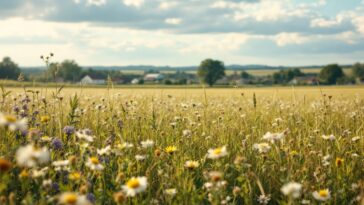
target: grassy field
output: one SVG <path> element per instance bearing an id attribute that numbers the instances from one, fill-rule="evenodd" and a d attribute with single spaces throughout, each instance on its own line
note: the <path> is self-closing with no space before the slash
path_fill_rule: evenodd
<path id="1" fill-rule="evenodd" d="M 364 204 L 364 87 L 344 86 L 340 87 L 292 87 L 197 89 L 179 88 L 160 89 L 130 88 L 116 89 L 94 88 L 66 88 L 60 91 L 53 88 L 5 88 L 2 93 L 0 123 L 0 204 L 195 204 Z"/>
<path id="2" fill-rule="evenodd" d="M 262 70 L 247 70 L 245 71 L 254 76 L 266 76 L 271 75 L 280 70 L 270 69 L 266 69 Z M 299 69 L 304 73 L 318 74 L 321 70 L 321 68 L 302 68 L 304 69 Z M 121 72 L 128 74 L 140 74 L 140 75 L 144 74 L 144 71 L 138 70 L 140 71 L 130 70 L 124 70 Z M 350 75 L 351 73 L 351 68 L 344 68 L 343 70 L 345 74 Z M 226 74 L 229 75 L 231 75 L 235 73 L 236 72 L 232 70 L 226 70 Z M 174 71 L 162 71 L 161 73 L 168 74 L 172 74 L 176 72 Z M 195 74 L 196 74 L 196 71 L 186 71 L 186 73 Z M 240 71 L 235 71 L 238 73 L 242 72 Z"/>

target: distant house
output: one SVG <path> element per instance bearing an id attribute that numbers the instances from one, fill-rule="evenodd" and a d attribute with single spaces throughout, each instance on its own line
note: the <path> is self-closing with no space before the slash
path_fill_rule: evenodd
<path id="1" fill-rule="evenodd" d="M 96 76 L 92 75 L 87 75 L 83 77 L 80 82 L 82 84 L 105 84 L 106 82 L 105 78 L 98 76 L 94 75 Z"/>
<path id="2" fill-rule="evenodd" d="M 163 74 L 157 73 L 153 73 L 155 74 L 146 74 L 144 77 L 144 81 L 151 81 L 155 82 L 156 81 L 160 81 L 164 80 L 165 76 Z"/>
<path id="3" fill-rule="evenodd" d="M 296 77 L 289 82 L 289 84 L 294 85 L 313 85 L 317 84 L 318 80 L 316 77 L 310 76 L 306 76 L 308 77 Z"/>
<path id="4" fill-rule="evenodd" d="M 359 78 L 355 78 L 355 83 L 358 84 L 364 84 L 364 79 Z"/>
<path id="5" fill-rule="evenodd" d="M 226 76 L 224 76 L 224 77 L 218 80 L 217 80 L 215 84 L 220 85 L 228 85 L 229 83 L 229 78 Z"/>
<path id="6" fill-rule="evenodd" d="M 114 84 L 124 84 L 125 82 L 126 81 L 122 78 L 118 78 L 120 77 L 116 78 L 113 78 L 111 79 Z"/>
<path id="7" fill-rule="evenodd" d="M 139 84 L 140 80 L 138 78 L 134 78 L 131 82 L 131 84 Z"/>
<path id="8" fill-rule="evenodd" d="M 243 85 L 251 83 L 253 81 L 250 79 L 240 78 L 240 79 L 233 81 L 238 85 Z"/>

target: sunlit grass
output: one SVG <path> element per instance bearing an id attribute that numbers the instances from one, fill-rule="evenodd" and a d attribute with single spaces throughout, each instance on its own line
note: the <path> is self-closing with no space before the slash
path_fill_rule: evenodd
<path id="1" fill-rule="evenodd" d="M 112 89 L 90 88 L 66 88 L 58 91 L 54 88 L 18 88 L 6 89 L 2 96 L 0 122 L 1 126 L 0 161 L 0 204 L 91 204 L 112 204 L 116 203 L 137 204 L 296 204 L 304 203 L 356 204 L 363 200 L 364 152 L 363 126 L 364 108 L 364 89 L 360 87 L 276 87 L 272 88 L 199 89 Z"/>

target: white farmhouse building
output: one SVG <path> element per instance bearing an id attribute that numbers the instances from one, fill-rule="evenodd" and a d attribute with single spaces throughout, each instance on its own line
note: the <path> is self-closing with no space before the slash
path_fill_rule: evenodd
<path id="1" fill-rule="evenodd" d="M 106 82 L 107 81 L 103 78 L 98 77 L 94 76 L 87 75 L 83 77 L 80 82 L 82 84 L 105 84 Z"/>
<path id="2" fill-rule="evenodd" d="M 159 73 L 154 73 L 156 74 L 146 74 L 144 77 L 144 81 L 160 81 L 164 79 L 164 75 Z"/>

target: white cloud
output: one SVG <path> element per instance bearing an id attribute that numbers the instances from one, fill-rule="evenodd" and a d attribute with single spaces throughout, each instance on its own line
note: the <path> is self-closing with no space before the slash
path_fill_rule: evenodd
<path id="1" fill-rule="evenodd" d="M 224 1 L 222 0 L 218 1 L 214 1 L 216 2 L 212 3 L 210 7 L 212 8 L 221 9 L 231 8 L 235 8 L 239 5 L 237 3 Z"/>
<path id="2" fill-rule="evenodd" d="M 178 18 L 167 18 L 166 20 L 165 18 L 165 23 L 168 24 L 174 25 L 178 25 L 182 23 L 182 19 Z"/>
<path id="3" fill-rule="evenodd" d="M 283 47 L 287 45 L 296 44 L 302 44 L 308 41 L 309 39 L 309 37 L 304 36 L 298 33 L 281 33 L 277 35 L 276 35 L 274 39 L 275 39 L 277 45 L 281 47 Z"/>
<path id="4" fill-rule="evenodd" d="M 231 51 L 235 51 L 241 48 L 249 39 L 256 38 L 247 34 L 233 33 L 227 34 L 217 34 L 213 36 L 209 35 L 199 35 L 198 37 L 194 36 L 188 36 L 184 42 L 184 46 L 180 50 L 181 53 L 186 54 L 195 54 L 214 55 L 218 56 L 219 55 L 225 55 Z"/>
<path id="5" fill-rule="evenodd" d="M 100 6 L 106 4 L 106 0 L 87 0 L 87 5 L 91 5 Z M 76 3 L 80 1 L 79 0 L 75 0 Z"/>
<path id="6" fill-rule="evenodd" d="M 361 36 L 361 35 L 355 32 L 349 31 L 345 32 L 344 32 L 337 35 L 336 36 L 337 39 L 345 42 L 348 44 L 352 44 L 353 45 L 359 42 L 362 37 Z"/>
<path id="7" fill-rule="evenodd" d="M 177 2 L 171 1 L 164 1 L 159 4 L 159 9 L 163 10 L 167 10 L 173 8 L 178 5 Z"/>
<path id="8" fill-rule="evenodd" d="M 356 26 L 357 31 L 361 32 L 360 33 L 364 34 L 364 16 L 357 16 L 359 17 L 355 17 L 353 20 L 354 25 Z"/>
<path id="9" fill-rule="evenodd" d="M 252 18 L 259 22 L 263 22 L 270 21 L 272 22 L 280 20 L 286 20 L 291 17 L 305 17 L 308 11 L 305 7 L 297 7 L 293 6 L 289 0 L 277 0 L 273 1 L 267 0 L 263 0 L 259 3 L 247 3 L 245 2 L 235 3 L 220 1 L 212 5 L 213 7 L 218 8 L 230 8 L 235 10 L 232 16 L 234 21 L 242 21 L 247 19 Z"/>
<path id="10" fill-rule="evenodd" d="M 319 19 L 315 19 L 311 20 L 311 22 L 310 26 L 313 28 L 319 27 L 324 28 L 328 28 L 333 27 L 339 25 L 340 25 L 341 21 L 340 19 L 331 20 L 327 20 L 322 18 L 317 18 Z"/>
<path id="11" fill-rule="evenodd" d="M 123 2 L 126 6 L 130 6 L 134 7 L 139 8 L 144 4 L 144 0 L 123 0 Z"/>

